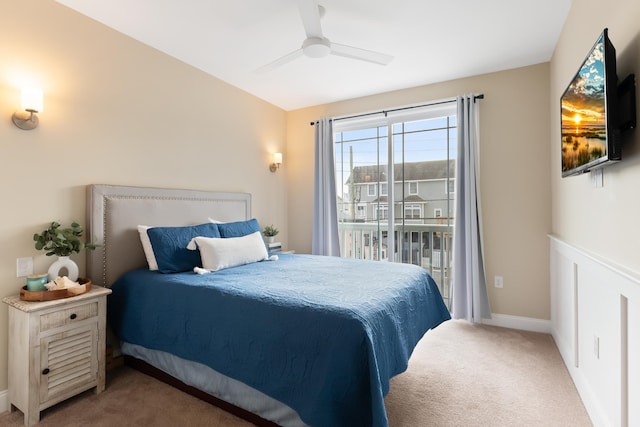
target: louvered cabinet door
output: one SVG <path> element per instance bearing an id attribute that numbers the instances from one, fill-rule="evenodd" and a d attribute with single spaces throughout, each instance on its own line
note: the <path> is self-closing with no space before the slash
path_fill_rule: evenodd
<path id="1" fill-rule="evenodd" d="M 42 338 L 41 342 L 40 365 L 41 369 L 40 390 L 40 404 L 44 403 L 60 397 L 64 398 L 74 395 L 91 387 L 96 384 L 98 369 L 97 347 L 98 339 L 98 328 L 97 321 L 85 326 Z"/>

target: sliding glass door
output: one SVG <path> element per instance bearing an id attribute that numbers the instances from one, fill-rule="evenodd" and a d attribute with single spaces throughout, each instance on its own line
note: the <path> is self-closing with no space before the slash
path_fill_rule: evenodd
<path id="1" fill-rule="evenodd" d="M 428 108 L 420 108 L 399 114 L 355 119 L 337 120 L 334 124 L 338 216 L 342 256 L 355 258 L 416 264 L 428 270 L 436 280 L 445 299 L 449 297 L 449 273 L 453 227 L 453 192 L 454 188 L 456 127 L 455 104 Z"/>

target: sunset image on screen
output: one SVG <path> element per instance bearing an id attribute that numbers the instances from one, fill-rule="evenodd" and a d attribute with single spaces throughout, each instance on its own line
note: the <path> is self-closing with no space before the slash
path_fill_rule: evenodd
<path id="1" fill-rule="evenodd" d="M 562 119 L 562 171 L 567 171 L 586 164 L 601 157 L 606 154 L 605 91 L 604 58 L 604 39 L 601 37 L 562 97 L 561 101 Z"/>

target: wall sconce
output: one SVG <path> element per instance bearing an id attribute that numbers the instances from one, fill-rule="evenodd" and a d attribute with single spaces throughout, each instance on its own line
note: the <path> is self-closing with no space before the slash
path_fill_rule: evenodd
<path id="1" fill-rule="evenodd" d="M 280 166 L 282 163 L 282 153 L 274 153 L 273 158 L 274 164 L 273 162 L 270 166 L 270 171 L 272 172 L 276 172 L 276 171 Z"/>
<path id="2" fill-rule="evenodd" d="M 19 128 L 25 130 L 31 130 L 38 127 L 39 121 L 38 116 L 35 114 L 43 111 L 43 94 L 41 90 L 32 88 L 23 88 L 21 91 L 21 104 L 23 111 L 18 111 L 13 114 L 12 119 L 13 123 Z"/>

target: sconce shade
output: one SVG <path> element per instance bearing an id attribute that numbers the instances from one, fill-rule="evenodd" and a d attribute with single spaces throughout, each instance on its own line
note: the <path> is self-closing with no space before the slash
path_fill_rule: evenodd
<path id="1" fill-rule="evenodd" d="M 43 112 L 43 94 L 41 90 L 34 88 L 23 88 L 21 92 L 21 106 L 23 111 L 15 112 L 12 117 L 12 122 L 19 128 L 25 130 L 31 130 L 38 127 L 39 121 L 38 116 L 34 113 Z"/>
<path id="2" fill-rule="evenodd" d="M 43 93 L 41 90 L 34 88 L 23 88 L 21 94 L 21 105 L 23 110 L 31 112 L 43 112 Z"/>
<path id="3" fill-rule="evenodd" d="M 273 154 L 273 161 L 274 161 L 269 167 L 271 172 L 276 172 L 282 163 L 282 153 L 278 152 Z"/>

